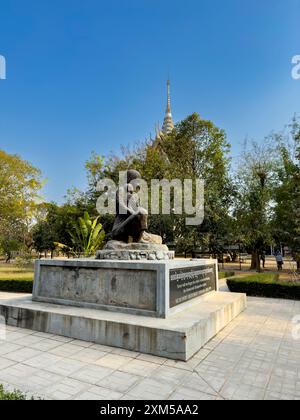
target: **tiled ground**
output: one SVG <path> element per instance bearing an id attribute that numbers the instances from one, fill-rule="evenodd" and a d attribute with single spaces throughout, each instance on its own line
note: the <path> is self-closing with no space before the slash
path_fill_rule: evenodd
<path id="1" fill-rule="evenodd" d="M 233 322 L 187 363 L 174 361 L 61 337 L 11 327 L 7 328 L 6 340 L 0 340 L 0 382 L 8 389 L 16 388 L 28 393 L 50 399 L 181 399 L 194 399 L 198 400 L 217 399 L 300 399 L 300 336 L 297 341 L 292 335 L 292 328 L 297 333 L 295 326 L 292 322 L 294 316 L 300 315 L 300 302 L 255 298 L 248 298 L 248 309 Z"/>

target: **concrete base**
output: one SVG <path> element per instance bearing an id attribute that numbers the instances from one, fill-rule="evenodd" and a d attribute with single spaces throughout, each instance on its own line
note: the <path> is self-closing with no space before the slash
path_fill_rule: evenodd
<path id="1" fill-rule="evenodd" d="M 218 269 L 216 260 L 204 259 L 191 261 L 187 260 L 157 261 L 125 261 L 82 259 L 58 260 L 36 260 L 33 301 L 92 309 L 104 310 L 128 314 L 162 318 L 166 318 L 196 302 L 198 297 L 210 292 L 218 290 Z"/>
<path id="2" fill-rule="evenodd" d="M 31 295 L 19 295 L 7 300 L 0 300 L 0 316 L 4 317 L 8 325 L 59 335 L 139 352 L 146 353 L 178 360 L 187 361 L 197 352 L 212 338 L 246 308 L 246 295 L 242 294 L 213 292 L 198 299 L 196 304 L 192 305 L 184 310 L 165 319 L 156 318 L 90 309 L 36 302 L 32 301 Z"/>

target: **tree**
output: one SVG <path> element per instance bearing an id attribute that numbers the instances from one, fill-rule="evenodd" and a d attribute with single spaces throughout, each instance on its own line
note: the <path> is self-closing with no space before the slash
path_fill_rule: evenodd
<path id="1" fill-rule="evenodd" d="M 211 121 L 202 120 L 198 114 L 195 113 L 178 123 L 172 133 L 164 138 L 162 143 L 163 153 L 153 146 L 153 142 L 146 142 L 136 145 L 133 150 L 124 149 L 123 158 L 111 156 L 106 159 L 93 154 L 86 166 L 88 173 L 88 179 L 92 180 L 89 195 L 94 206 L 97 198 L 97 193 L 94 187 L 95 181 L 107 177 L 117 182 L 119 171 L 134 168 L 140 172 L 149 185 L 152 179 L 190 179 L 203 178 L 205 182 L 205 220 L 203 225 L 199 227 L 190 227 L 185 224 L 186 215 L 149 215 L 149 223 L 153 233 L 163 234 L 165 242 L 176 242 L 183 249 L 189 250 L 197 245 L 201 245 L 213 252 L 218 252 L 220 247 L 220 238 L 227 235 L 227 225 L 228 212 L 232 201 L 233 185 L 229 175 L 229 167 L 230 161 L 228 157 L 230 147 L 226 139 L 225 132 L 216 127 Z M 171 196 L 171 201 L 175 197 Z"/>
<path id="2" fill-rule="evenodd" d="M 168 177 L 183 179 L 189 178 L 193 180 L 200 178 L 205 181 L 205 215 L 204 222 L 201 226 L 195 227 L 186 226 L 184 221 L 186 214 L 176 224 L 175 235 L 178 241 L 185 242 L 184 237 L 194 241 L 189 246 L 200 246 L 204 249 L 215 254 L 222 252 L 223 246 L 223 238 L 228 237 L 228 226 L 229 210 L 232 203 L 234 193 L 233 184 L 229 174 L 230 164 L 229 154 L 230 146 L 227 141 L 225 132 L 217 127 L 210 121 L 203 120 L 195 113 L 176 125 L 175 129 L 167 138 L 165 144 L 165 150 L 170 161 Z"/>
<path id="3" fill-rule="evenodd" d="M 34 226 L 32 233 L 33 241 L 35 250 L 40 253 L 45 253 L 45 258 L 49 250 L 51 253 L 51 257 L 56 247 L 55 244 L 56 237 L 51 225 L 46 221 L 42 221 Z"/>
<path id="4" fill-rule="evenodd" d="M 278 147 L 278 152 L 279 156 L 277 168 L 278 184 L 275 189 L 274 197 L 276 204 L 274 212 L 274 218 L 273 222 L 275 237 L 277 243 L 282 243 L 290 247 L 298 266 L 298 270 L 300 270 L 300 124 L 296 117 L 288 127 L 288 133 L 282 133 L 276 136 Z"/>
<path id="5" fill-rule="evenodd" d="M 39 212 L 39 217 L 36 224 L 32 229 L 33 247 L 40 253 L 46 253 L 50 251 L 52 256 L 56 248 L 55 243 L 62 243 L 66 245 L 66 250 L 72 247 L 73 243 L 71 233 L 74 225 L 85 210 L 85 207 L 78 204 L 77 206 L 69 203 L 59 206 L 54 203 L 44 203 Z"/>
<path id="6" fill-rule="evenodd" d="M 235 204 L 234 213 L 235 222 L 240 233 L 239 236 L 240 242 L 248 249 L 252 256 L 251 269 L 261 271 L 260 256 L 265 250 L 267 246 L 271 245 L 273 240 L 271 227 L 272 197 L 274 185 L 273 151 L 272 147 L 263 146 L 253 143 L 251 151 L 246 152 L 237 174 L 237 185 L 238 193 Z"/>
<path id="7" fill-rule="evenodd" d="M 2 239 L 0 245 L 0 251 L 5 254 L 6 258 L 6 263 L 9 263 L 12 257 L 12 253 L 15 252 L 19 251 L 22 247 L 22 242 L 21 244 L 18 240 L 10 239 Z"/>
<path id="8" fill-rule="evenodd" d="M 26 245 L 28 232 L 31 225 L 40 199 L 39 192 L 42 186 L 41 175 L 40 171 L 32 165 L 16 155 L 12 155 L 0 150 L 0 193 L 1 197 L 0 204 L 0 241 L 7 244 L 10 240 L 20 242 Z"/>

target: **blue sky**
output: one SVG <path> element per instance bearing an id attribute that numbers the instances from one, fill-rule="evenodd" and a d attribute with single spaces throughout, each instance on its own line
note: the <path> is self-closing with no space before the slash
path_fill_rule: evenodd
<path id="1" fill-rule="evenodd" d="M 237 160 L 245 137 L 261 140 L 273 129 L 280 130 L 296 112 L 300 114 L 300 80 L 296 81 L 291 78 L 291 58 L 300 52 L 300 0 L 48 0 L 8 0 L 1 2 L 0 17 L 0 54 L 7 58 L 7 80 L 0 80 L 0 147 L 10 153 L 17 153 L 41 168 L 48 181 L 44 191 L 46 199 L 61 201 L 68 187 L 84 188 L 85 182 L 84 164 L 93 150 L 102 154 L 118 152 L 121 144 L 127 145 L 143 139 L 153 132 L 155 123 L 163 120 L 165 105 L 165 83 L 169 72 L 171 76 L 173 116 L 176 122 L 195 111 L 226 130 L 229 140 L 233 146 L 233 157 Z"/>

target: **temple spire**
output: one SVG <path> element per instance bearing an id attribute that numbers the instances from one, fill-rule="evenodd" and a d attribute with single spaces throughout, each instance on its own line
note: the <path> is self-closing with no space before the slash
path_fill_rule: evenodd
<path id="1" fill-rule="evenodd" d="M 167 107 L 164 121 L 162 129 L 163 134 L 166 135 L 170 134 L 174 128 L 174 125 L 172 117 L 171 108 L 171 101 L 170 84 L 170 80 L 168 80 L 167 83 Z"/>

